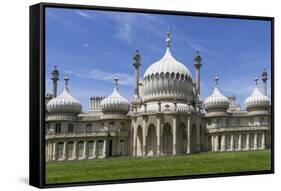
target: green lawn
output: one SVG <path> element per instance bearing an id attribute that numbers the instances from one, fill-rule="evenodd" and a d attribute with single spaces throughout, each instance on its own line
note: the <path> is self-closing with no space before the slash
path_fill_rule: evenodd
<path id="1" fill-rule="evenodd" d="M 46 169 L 46 184 L 89 181 L 108 180 L 153 177 L 201 174 L 229 172 L 258 171 L 256 170 L 270 170 L 271 162 L 271 153 L 269 149 L 264 151 L 236 152 L 214 153 L 203 153 L 187 155 L 175 156 L 158 157 L 136 158 L 132 157 L 95 160 L 69 161 L 57 162 L 47 162 Z"/>

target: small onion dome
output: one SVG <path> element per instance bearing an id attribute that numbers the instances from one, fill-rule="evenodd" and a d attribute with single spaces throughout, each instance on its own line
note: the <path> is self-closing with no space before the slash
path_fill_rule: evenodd
<path id="1" fill-rule="evenodd" d="M 145 72 L 143 78 L 143 98 L 146 102 L 147 100 L 168 99 L 175 99 L 173 98 L 184 100 L 191 98 L 193 88 L 192 87 L 192 76 L 190 72 L 186 66 L 182 63 L 176 60 L 173 56 L 170 50 L 171 42 L 170 36 L 170 32 L 167 32 L 166 45 L 166 52 L 164 56 L 158 61 L 149 66 Z"/>
<path id="2" fill-rule="evenodd" d="M 118 91 L 118 80 L 120 80 L 116 77 L 114 78 L 115 84 L 115 86 L 113 91 L 112 94 L 101 101 L 100 105 L 103 113 L 121 113 L 125 114 L 128 113 L 130 105 L 128 100 L 121 96 Z"/>
<path id="3" fill-rule="evenodd" d="M 217 86 L 219 78 L 216 75 L 215 79 L 215 83 L 216 85 L 214 90 L 211 96 L 207 97 L 204 102 L 204 106 L 207 112 L 212 111 L 226 111 L 228 108 L 230 103 L 229 99 L 220 92 Z"/>
<path id="4" fill-rule="evenodd" d="M 261 93 L 258 88 L 258 79 L 256 76 L 255 81 L 256 84 L 253 93 L 245 100 L 244 104 L 247 111 L 258 110 L 267 110 L 269 108 L 270 102 L 269 98 Z"/>
<path id="5" fill-rule="evenodd" d="M 63 92 L 58 96 L 50 100 L 47 105 L 47 111 L 50 113 L 72 113 L 77 114 L 81 112 L 82 110 L 82 106 L 80 102 L 77 99 L 70 95 L 68 87 L 68 81 L 69 79 L 66 75 L 64 79 L 65 81 L 65 86 Z"/>

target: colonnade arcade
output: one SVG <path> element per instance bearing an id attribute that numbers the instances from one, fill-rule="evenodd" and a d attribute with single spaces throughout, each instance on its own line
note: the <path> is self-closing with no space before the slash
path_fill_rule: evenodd
<path id="1" fill-rule="evenodd" d="M 208 151 L 235 151 L 250 150 L 254 150 L 265 149 L 265 132 L 263 131 L 249 131 L 247 132 L 236 132 L 226 133 L 228 132 L 222 133 L 213 133 L 207 136 L 206 145 Z"/>
<path id="2" fill-rule="evenodd" d="M 104 158 L 108 156 L 112 156 L 115 155 L 113 149 L 112 139 L 104 138 L 100 138 L 98 139 L 81 139 L 75 140 L 71 139 L 67 140 L 67 139 L 48 140 L 48 142 L 46 142 L 46 157 L 47 161 L 52 160 L 74 160 L 93 159 Z M 118 155 L 127 155 L 128 153 L 127 151 L 126 140 L 122 139 L 119 140 L 118 149 Z"/>
<path id="3" fill-rule="evenodd" d="M 150 121 L 149 117 L 140 117 L 140 123 L 135 123 L 133 127 L 133 155 L 138 156 L 168 155 L 173 155 L 177 154 L 184 153 L 188 154 L 192 152 L 196 152 L 200 151 L 200 133 L 198 124 L 196 124 L 196 120 L 194 121 L 192 117 L 188 116 L 183 120 L 176 116 L 171 116 L 166 119 L 164 117 L 158 116 L 153 120 L 152 118 Z"/>

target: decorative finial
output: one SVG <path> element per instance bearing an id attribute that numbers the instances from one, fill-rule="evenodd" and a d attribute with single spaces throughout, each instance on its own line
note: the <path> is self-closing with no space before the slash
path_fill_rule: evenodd
<path id="1" fill-rule="evenodd" d="M 216 87 L 218 84 L 219 78 L 217 74 L 216 75 L 214 79 Z"/>
<path id="2" fill-rule="evenodd" d="M 267 73 L 266 68 L 263 68 L 262 75 L 262 80 L 265 81 L 269 78 L 267 78 Z"/>
<path id="3" fill-rule="evenodd" d="M 257 74 L 255 78 L 254 79 L 256 87 L 257 85 L 258 87 L 258 79 L 259 81 Z"/>
<path id="4" fill-rule="evenodd" d="M 170 29 L 168 25 L 168 30 L 166 34 L 166 47 L 169 48 L 170 48 L 171 43 L 170 34 Z"/>
<path id="5" fill-rule="evenodd" d="M 136 64 L 139 65 L 140 65 L 140 61 L 141 57 L 140 56 L 139 51 L 137 48 L 136 51 L 133 57 L 134 62 L 135 66 Z"/>
<path id="6" fill-rule="evenodd" d="M 64 79 L 65 81 L 65 87 L 68 91 L 68 83 L 69 79 L 68 75 L 65 75 Z"/>
<path id="7" fill-rule="evenodd" d="M 196 63 L 196 64 L 201 66 L 201 64 L 200 64 L 202 59 L 201 58 L 201 57 L 198 50 L 197 49 L 196 54 L 194 60 Z"/>
<path id="8" fill-rule="evenodd" d="M 115 88 L 118 89 L 118 83 L 119 79 L 117 75 L 113 78 L 113 79 L 115 83 Z"/>

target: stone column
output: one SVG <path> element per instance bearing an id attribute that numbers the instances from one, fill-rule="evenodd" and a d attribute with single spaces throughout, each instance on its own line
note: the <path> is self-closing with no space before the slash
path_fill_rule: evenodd
<path id="1" fill-rule="evenodd" d="M 67 142 L 65 141 L 64 140 L 63 153 L 63 160 L 66 160 L 67 156 L 66 149 Z"/>
<path id="2" fill-rule="evenodd" d="M 249 148 L 249 132 L 246 136 L 246 150 L 249 150 L 250 146 Z"/>
<path id="3" fill-rule="evenodd" d="M 83 152 L 83 158 L 86 159 L 87 159 L 87 140 L 84 141 Z"/>
<path id="4" fill-rule="evenodd" d="M 108 157 L 107 156 L 107 148 L 106 150 L 107 146 L 107 140 L 105 138 L 104 140 L 103 148 L 104 158 Z"/>
<path id="5" fill-rule="evenodd" d="M 221 151 L 225 151 L 225 135 L 223 134 L 221 138 Z"/>
<path id="6" fill-rule="evenodd" d="M 77 158 L 77 141 L 75 140 L 73 144 L 74 144 L 73 147 L 73 160 L 76 160 Z"/>
<path id="7" fill-rule="evenodd" d="M 215 150 L 214 147 L 215 149 L 214 145 L 215 141 L 214 143 L 214 135 L 211 135 L 211 151 L 215 151 Z"/>
<path id="8" fill-rule="evenodd" d="M 196 69 L 196 92 L 199 96 L 200 94 L 200 67 L 202 66 L 201 64 L 201 60 L 202 60 L 200 56 L 198 50 L 194 59 L 195 63 L 194 65 Z"/>
<path id="9" fill-rule="evenodd" d="M 218 139 L 218 135 L 215 135 L 215 140 L 214 138 L 215 142 L 215 150 L 216 152 L 219 151 L 219 143 L 218 145 L 219 140 Z"/>
<path id="10" fill-rule="evenodd" d="M 160 132 L 161 128 L 161 124 L 159 116 L 157 118 L 157 155 L 161 155 L 161 140 L 160 142 L 161 138 L 161 130 Z"/>
<path id="11" fill-rule="evenodd" d="M 190 116 L 188 116 L 187 123 L 187 154 L 190 154 L 190 131 L 191 133 L 190 128 Z"/>
<path id="12" fill-rule="evenodd" d="M 147 131 L 146 125 L 146 121 L 147 120 L 143 119 L 143 128 L 142 126 L 143 132 L 142 130 L 143 134 L 143 151 L 142 155 L 144 156 L 147 154 L 146 147 L 147 149 L 146 144 L 146 135 L 147 135 L 146 131 Z"/>
<path id="13" fill-rule="evenodd" d="M 56 160 L 57 158 L 57 150 L 56 152 L 57 148 L 57 144 L 55 141 L 53 144 L 53 160 Z"/>
<path id="14" fill-rule="evenodd" d="M 177 123 L 176 116 L 173 116 L 173 154 L 174 156 L 177 152 L 177 142 L 176 138 L 177 132 Z"/>
<path id="15" fill-rule="evenodd" d="M 238 149 L 239 151 L 242 150 L 242 136 L 243 135 L 239 134 L 238 139 Z"/>
<path id="16" fill-rule="evenodd" d="M 255 133 L 254 136 L 254 150 L 257 150 L 257 133 Z"/>
<path id="17" fill-rule="evenodd" d="M 137 146 L 136 148 L 137 142 L 137 127 L 134 127 L 133 138 L 133 155 L 136 156 L 137 154 Z"/>
<path id="18" fill-rule="evenodd" d="M 49 145 L 46 141 L 45 146 L 45 160 L 48 161 L 49 159 L 49 154 L 50 148 L 49 150 Z"/>
<path id="19" fill-rule="evenodd" d="M 197 127 L 196 131 L 197 135 L 196 146 L 197 146 L 196 151 L 199 152 L 200 150 L 200 123 L 197 123 L 196 129 Z M 198 119 L 197 120 L 198 122 Z"/>
<path id="20" fill-rule="evenodd" d="M 231 135 L 230 146 L 230 151 L 232 151 L 234 150 L 233 147 L 234 149 L 233 145 L 233 141 L 234 143 L 233 138 L 233 134 Z"/>
<path id="21" fill-rule="evenodd" d="M 93 158 L 97 158 L 97 152 L 96 154 L 97 148 L 96 150 L 97 144 L 97 140 L 94 140 L 93 147 Z"/>
<path id="22" fill-rule="evenodd" d="M 262 133 L 261 144 L 261 149 L 265 149 L 265 132 Z"/>

